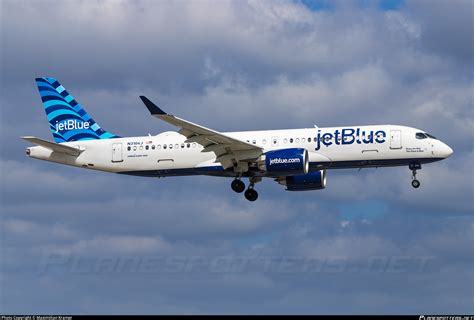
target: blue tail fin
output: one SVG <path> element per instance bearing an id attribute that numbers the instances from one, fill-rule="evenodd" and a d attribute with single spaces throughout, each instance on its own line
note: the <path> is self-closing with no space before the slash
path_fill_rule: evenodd
<path id="1" fill-rule="evenodd" d="M 101 128 L 65 89 L 56 79 L 45 77 L 43 78 L 36 78 L 36 81 L 49 123 L 52 134 L 56 143 L 87 140 L 117 138 L 119 137 L 106 131 Z"/>

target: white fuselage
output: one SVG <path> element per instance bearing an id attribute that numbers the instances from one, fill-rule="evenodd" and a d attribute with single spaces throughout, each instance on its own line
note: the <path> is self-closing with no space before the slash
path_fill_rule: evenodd
<path id="1" fill-rule="evenodd" d="M 265 152 L 278 149 L 301 148 L 308 150 L 310 171 L 337 168 L 348 168 L 408 165 L 412 163 L 420 164 L 441 160 L 452 154 L 451 148 L 439 140 L 430 138 L 418 139 L 415 135 L 423 130 L 402 126 L 392 125 L 376 125 L 378 126 L 337 127 L 279 130 L 230 132 L 224 134 L 262 147 Z M 31 157 L 63 164 L 108 172 L 147 176 L 193 175 L 198 174 L 222 176 L 236 176 L 232 168 L 225 170 L 216 160 L 216 155 L 212 152 L 203 152 L 203 147 L 196 143 L 185 143 L 186 137 L 176 132 L 166 132 L 153 136 L 148 136 L 66 142 L 62 144 L 85 150 L 78 156 L 74 156 L 55 152 L 40 146 L 27 148 L 27 154 Z M 268 176 L 265 172 L 254 167 L 245 175 Z"/>

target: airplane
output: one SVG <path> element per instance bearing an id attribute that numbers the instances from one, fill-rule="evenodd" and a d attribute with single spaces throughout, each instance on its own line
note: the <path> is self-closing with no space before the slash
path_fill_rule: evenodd
<path id="1" fill-rule="evenodd" d="M 172 131 L 164 132 L 153 136 L 121 137 L 104 130 L 67 91 L 56 79 L 48 77 L 36 78 L 36 82 L 49 123 L 54 142 L 27 135 L 21 138 L 36 145 L 26 149 L 27 156 L 66 165 L 120 174 L 148 177 L 159 177 L 203 175 L 233 178 L 231 189 L 239 194 L 243 192 L 248 201 L 255 201 L 259 197 L 254 185 L 264 178 L 271 178 L 290 191 L 322 190 L 327 186 L 327 171 L 334 169 L 407 166 L 412 172 L 411 184 L 415 189 L 421 186 L 416 176 L 422 165 L 446 159 L 454 152 L 449 146 L 423 130 L 399 125 L 381 125 L 314 128 L 279 130 L 220 132 L 194 123 L 165 112 L 145 96 L 139 96 L 151 115 L 178 128 L 178 132 Z M 247 188 L 242 178 L 248 178 L 249 184 Z"/>

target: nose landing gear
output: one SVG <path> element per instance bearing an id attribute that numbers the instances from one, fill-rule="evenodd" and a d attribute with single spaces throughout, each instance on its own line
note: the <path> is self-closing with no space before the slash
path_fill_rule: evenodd
<path id="1" fill-rule="evenodd" d="M 420 170 L 421 168 L 421 164 L 417 163 L 414 163 L 409 165 L 409 168 L 412 172 L 412 179 L 411 184 L 414 189 L 419 188 L 421 184 L 419 180 L 416 179 L 417 170 Z"/>

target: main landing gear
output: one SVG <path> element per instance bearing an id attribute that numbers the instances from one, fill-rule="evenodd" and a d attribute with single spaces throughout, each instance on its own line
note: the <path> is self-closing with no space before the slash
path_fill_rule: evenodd
<path id="1" fill-rule="evenodd" d="M 245 190 L 245 186 L 244 182 L 243 182 L 238 178 L 236 178 L 236 179 L 232 181 L 231 186 L 232 190 L 236 192 L 237 193 L 241 193 Z"/>
<path id="2" fill-rule="evenodd" d="M 252 201 L 252 202 L 257 200 L 258 198 L 258 193 L 254 188 L 255 183 L 261 181 L 261 177 L 250 177 L 249 179 L 250 183 L 248 189 L 245 191 L 244 195 L 247 200 Z M 232 181 L 231 186 L 232 190 L 238 193 L 242 193 L 245 189 L 245 186 L 244 182 L 242 182 L 240 178 L 237 178 Z"/>
<path id="3" fill-rule="evenodd" d="M 417 170 L 420 170 L 421 168 L 421 164 L 417 163 L 414 163 L 409 165 L 409 168 L 412 172 L 412 179 L 411 184 L 413 188 L 419 188 L 421 184 L 419 180 L 416 179 Z"/>
<path id="4" fill-rule="evenodd" d="M 245 192 L 244 194 L 246 199 L 252 202 L 257 200 L 258 198 L 258 194 L 257 192 L 253 187 L 249 186 L 249 187 Z"/>

